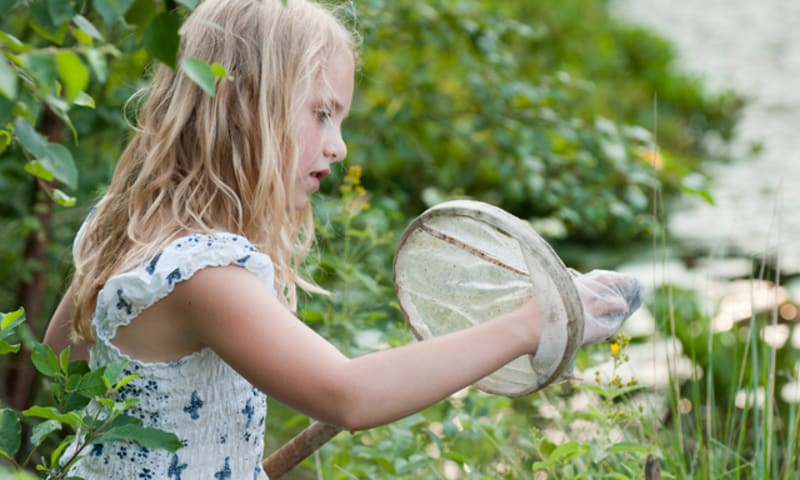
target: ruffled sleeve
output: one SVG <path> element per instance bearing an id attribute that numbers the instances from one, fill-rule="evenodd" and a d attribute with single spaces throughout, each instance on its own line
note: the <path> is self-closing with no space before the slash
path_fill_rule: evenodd
<path id="1" fill-rule="evenodd" d="M 244 237 L 230 233 L 215 232 L 210 234 L 194 234 L 178 238 L 170 243 L 159 253 L 139 268 L 111 277 L 98 294 L 97 306 L 93 322 L 98 340 L 112 340 L 118 327 L 127 325 L 142 311 L 170 293 L 177 283 L 188 279 L 203 268 L 217 266 L 238 265 L 254 273 L 271 291 L 275 296 L 274 279 L 274 266 L 269 256 L 259 251 Z"/>

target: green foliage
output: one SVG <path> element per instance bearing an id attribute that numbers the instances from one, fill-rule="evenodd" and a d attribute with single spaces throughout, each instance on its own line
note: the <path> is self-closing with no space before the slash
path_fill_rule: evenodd
<path id="1" fill-rule="evenodd" d="M 34 405 L 20 412 L 10 408 L 0 408 L 0 456 L 5 457 L 18 471 L 27 468 L 37 449 L 45 444 L 53 434 L 69 429 L 70 435 L 60 435 L 48 456 L 42 455 L 34 468 L 48 479 L 62 479 L 90 445 L 112 441 L 131 441 L 147 448 L 174 451 L 183 446 L 181 440 L 173 434 L 149 427 L 143 427 L 140 419 L 127 415 L 126 411 L 137 403 L 138 399 L 128 398 L 121 402 L 114 400 L 114 394 L 136 375 L 120 378 L 127 361 L 119 361 L 91 371 L 85 361 L 69 361 L 69 347 L 57 355 L 46 345 L 36 342 L 31 345 L 31 359 L 37 371 L 46 378 L 52 395 L 53 406 Z M 24 318 L 22 311 L 2 315 L 3 338 L 13 337 Z M 25 460 L 19 463 L 14 455 L 20 450 L 22 433 L 20 415 L 32 424 L 29 451 Z M 70 445 L 75 447 L 71 450 L 65 450 Z M 13 478 L 28 478 L 21 476 Z"/>
<path id="2" fill-rule="evenodd" d="M 222 65 L 218 63 L 208 64 L 202 60 L 196 58 L 186 57 L 181 60 L 180 67 L 189 77 L 194 82 L 204 90 L 212 98 L 215 94 L 215 78 L 232 79 Z"/>
<path id="3" fill-rule="evenodd" d="M 672 418 L 669 433 L 658 438 L 669 464 L 679 478 L 795 478 L 798 470 L 796 447 L 800 438 L 797 401 L 787 402 L 778 393 L 793 380 L 800 357 L 798 350 L 790 348 L 772 348 L 764 339 L 766 330 L 772 323 L 772 313 L 757 315 L 735 324 L 729 329 L 714 331 L 712 319 L 702 312 L 695 293 L 664 285 L 656 292 L 651 307 L 657 318 L 664 319 L 658 326 L 661 332 L 679 338 L 688 358 L 703 369 L 678 389 L 673 390 L 670 395 Z M 678 401 L 693 406 L 690 416 L 679 408 Z"/>
<path id="4" fill-rule="evenodd" d="M 653 233 L 651 191 L 658 183 L 669 192 L 676 192 L 684 176 L 695 170 L 703 136 L 715 129 L 721 137 L 728 135 L 736 103 L 703 97 L 700 85 L 674 71 L 671 51 L 661 39 L 621 25 L 609 16 L 601 1 L 506 2 L 500 6 L 487 2 L 457 2 L 442 0 L 427 2 L 365 2 L 358 16 L 365 46 L 360 53 L 361 80 L 349 130 L 352 162 L 365 166 L 364 183 L 370 190 L 401 199 L 408 216 L 448 198 L 468 196 L 496 204 L 523 218 L 531 219 L 550 238 L 621 243 Z M 636 125 L 652 125 L 656 116 L 653 98 L 658 95 L 659 148 L 671 154 L 660 155 L 650 132 Z M 661 92 L 676 82 L 685 88 Z"/>

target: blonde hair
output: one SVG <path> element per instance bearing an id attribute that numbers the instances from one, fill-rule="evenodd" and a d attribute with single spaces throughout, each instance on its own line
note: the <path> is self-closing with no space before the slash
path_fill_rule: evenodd
<path id="1" fill-rule="evenodd" d="M 138 117 L 138 128 L 119 160 L 107 193 L 87 222 L 75 250 L 73 333 L 88 342 L 94 341 L 91 323 L 98 292 L 110 276 L 135 268 L 160 252 L 169 241 L 190 232 L 226 231 L 243 235 L 274 261 L 277 289 L 280 300 L 292 310 L 296 305 L 296 285 L 313 292 L 322 290 L 298 276 L 297 269 L 314 239 L 310 205 L 298 210 L 292 205 L 299 149 L 295 137 L 295 112 L 321 76 L 330 57 L 343 49 L 355 55 L 354 36 L 338 22 L 332 12 L 307 0 L 238 0 L 206 0 L 188 17 L 181 29 L 181 56 L 220 63 L 234 79 L 217 81 L 215 97 L 206 94 L 184 74 L 162 65 L 157 68 L 148 95 Z"/>

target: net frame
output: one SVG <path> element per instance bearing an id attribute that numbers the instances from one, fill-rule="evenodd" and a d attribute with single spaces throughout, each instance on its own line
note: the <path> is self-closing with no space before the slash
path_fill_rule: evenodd
<path id="1" fill-rule="evenodd" d="M 475 383 L 475 387 L 488 393 L 513 397 L 532 393 L 568 375 L 581 342 L 584 323 L 582 306 L 570 272 L 549 244 L 526 222 L 498 207 L 482 202 L 471 200 L 455 200 L 442 203 L 428 209 L 413 220 L 402 234 L 396 249 L 393 264 L 393 280 L 399 303 L 405 319 L 416 338 L 422 340 L 434 336 L 427 326 L 428 322 L 417 314 L 417 310 L 403 282 L 409 273 L 405 256 L 415 236 L 423 232 L 494 265 L 515 270 L 522 277 L 527 276 L 533 286 L 542 281 L 534 275 L 545 275 L 555 288 L 549 299 L 540 297 L 545 316 L 539 349 L 532 355 L 527 355 L 532 371 L 531 378 L 522 383 L 508 383 L 487 377 Z M 493 252 L 471 246 L 432 228 L 431 224 L 448 220 L 461 221 L 465 219 L 478 222 L 516 241 L 526 260 L 527 272 L 503 263 Z M 551 339 L 562 339 L 552 343 Z"/>

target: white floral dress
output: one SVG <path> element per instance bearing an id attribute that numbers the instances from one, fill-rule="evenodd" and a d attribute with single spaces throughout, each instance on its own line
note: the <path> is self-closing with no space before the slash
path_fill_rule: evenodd
<path id="1" fill-rule="evenodd" d="M 130 360 L 124 374 L 139 373 L 138 377 L 119 390 L 117 400 L 134 397 L 140 400 L 128 413 L 141 419 L 144 426 L 159 428 L 177 434 L 184 446 L 173 453 L 162 450 L 151 450 L 128 441 L 116 441 L 90 446 L 68 474 L 88 479 L 153 480 L 267 480 L 261 465 L 267 405 L 265 396 L 221 359 L 215 352 L 207 348 L 171 362 L 142 362 L 128 357 L 111 343 L 118 328 L 128 324 L 143 310 L 170 293 L 178 282 L 186 280 L 199 270 L 211 266 L 238 265 L 253 272 L 274 292 L 274 267 L 269 257 L 259 251 L 244 237 L 229 233 L 192 234 L 176 239 L 150 261 L 135 270 L 111 277 L 99 293 L 93 323 L 96 341 L 90 350 L 90 366 L 94 368 L 123 359 Z"/>

